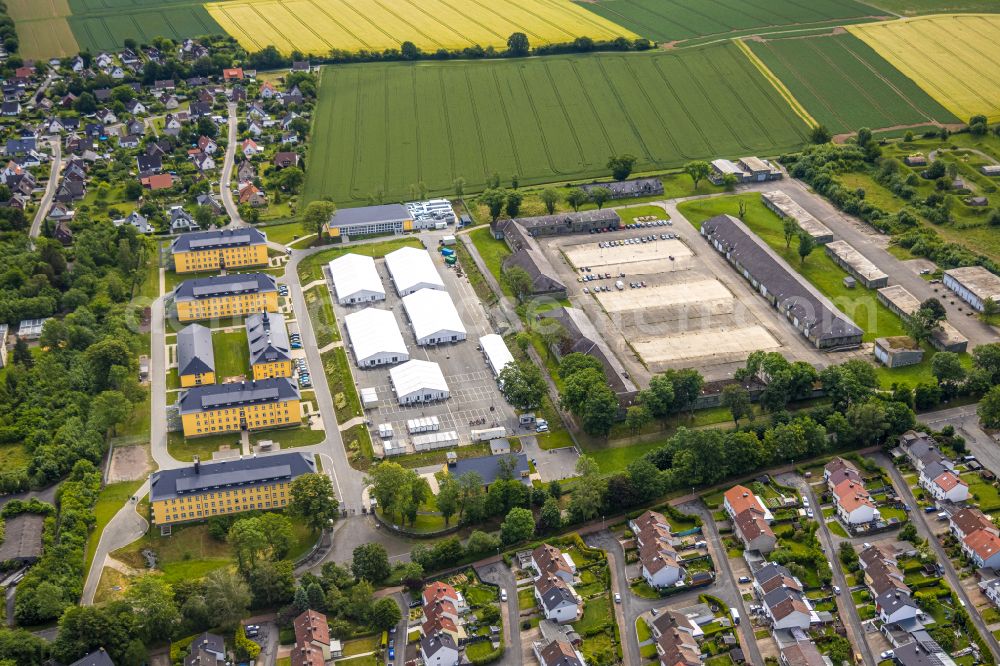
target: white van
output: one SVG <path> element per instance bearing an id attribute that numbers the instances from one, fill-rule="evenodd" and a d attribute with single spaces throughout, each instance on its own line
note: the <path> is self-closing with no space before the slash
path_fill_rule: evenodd
<path id="1" fill-rule="evenodd" d="M 738 611 L 735 607 L 730 609 L 730 614 L 732 618 L 734 626 L 739 625 L 740 623 L 740 616 Z"/>

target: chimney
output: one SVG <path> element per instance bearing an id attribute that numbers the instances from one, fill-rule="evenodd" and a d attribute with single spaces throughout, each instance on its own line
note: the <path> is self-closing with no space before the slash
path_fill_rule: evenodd
<path id="1" fill-rule="evenodd" d="M 194 470 L 195 474 L 200 474 L 200 457 L 196 455 L 195 455 L 193 459 L 194 463 Z"/>

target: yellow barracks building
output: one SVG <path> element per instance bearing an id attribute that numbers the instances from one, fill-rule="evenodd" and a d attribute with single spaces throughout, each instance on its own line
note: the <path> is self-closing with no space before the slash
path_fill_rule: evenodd
<path id="1" fill-rule="evenodd" d="M 250 363 L 255 381 L 272 377 L 291 377 L 293 373 L 290 343 L 289 337 L 283 316 L 278 313 L 262 313 L 248 316 L 245 323 L 249 350 Z"/>
<path id="2" fill-rule="evenodd" d="M 265 234 L 252 227 L 242 227 L 234 229 L 216 230 L 182 234 L 171 243 L 171 250 L 176 273 L 212 271 L 250 266 L 266 266 L 268 262 L 267 240 Z"/>
<path id="3" fill-rule="evenodd" d="M 214 351 L 211 330 L 198 324 L 191 324 L 180 331 L 177 335 L 176 350 L 179 380 L 182 388 L 186 388 L 208 384 L 212 384 L 216 382 Z"/>
<path id="4" fill-rule="evenodd" d="M 314 456 L 293 452 L 202 463 L 196 458 L 193 464 L 186 467 L 156 471 L 150 477 L 150 499 L 154 524 L 166 525 L 251 510 L 265 510 L 286 507 L 291 498 L 290 487 L 293 480 L 304 474 L 317 472 Z"/>
<path id="5" fill-rule="evenodd" d="M 197 386 L 181 392 L 177 404 L 185 438 L 245 430 L 259 430 L 301 424 L 300 394 L 296 385 L 286 378 L 274 378 L 257 381 Z"/>
<path id="6" fill-rule="evenodd" d="M 272 276 L 261 273 L 249 273 L 192 279 L 183 282 L 175 289 L 174 296 L 178 319 L 182 322 L 238 316 L 244 316 L 265 311 L 270 312 L 278 312 L 278 294 L 276 281 Z"/>

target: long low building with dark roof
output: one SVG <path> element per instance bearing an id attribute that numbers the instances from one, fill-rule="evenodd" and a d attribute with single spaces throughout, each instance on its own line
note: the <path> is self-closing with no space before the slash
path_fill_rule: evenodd
<path id="1" fill-rule="evenodd" d="M 245 430 L 259 430 L 290 425 L 299 425 L 301 421 L 300 394 L 298 389 L 288 378 L 272 378 L 258 381 L 200 386 L 182 391 L 177 403 L 185 438 Z"/>
<path id="2" fill-rule="evenodd" d="M 175 272 L 181 273 L 228 269 L 250 266 L 267 266 L 268 260 L 267 238 L 263 233 L 255 228 L 247 226 L 230 229 L 215 230 L 182 234 L 171 243 L 171 252 L 174 262 Z"/>
<path id="3" fill-rule="evenodd" d="M 752 284 L 754 288 L 780 312 L 819 350 L 859 346 L 865 333 L 856 326 L 826 298 L 738 219 L 729 215 L 719 215 L 702 223 L 701 234 Z"/>
<path id="4" fill-rule="evenodd" d="M 174 292 L 174 300 L 177 312 L 177 316 L 180 321 L 193 321 L 238 316 L 244 316 L 265 311 L 270 312 L 278 312 L 278 293 L 276 280 L 271 275 L 261 273 L 223 275 L 188 280 L 178 285 Z"/>
<path id="5" fill-rule="evenodd" d="M 252 510 L 266 510 L 285 507 L 291 498 L 290 485 L 300 475 L 317 472 L 314 457 L 310 454 L 291 452 L 202 463 L 196 459 L 193 464 L 184 467 L 155 471 L 150 477 L 150 500 L 154 524 L 161 525 L 203 519 L 213 516 Z"/>

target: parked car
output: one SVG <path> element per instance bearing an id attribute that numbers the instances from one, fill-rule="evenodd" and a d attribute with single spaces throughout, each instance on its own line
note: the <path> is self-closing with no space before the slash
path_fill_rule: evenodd
<path id="1" fill-rule="evenodd" d="M 614 597 L 615 603 L 620 604 L 621 602 L 621 597 L 620 593 L 615 592 Z"/>
<path id="2" fill-rule="evenodd" d="M 501 594 L 500 597 L 502 602 L 507 602 L 508 600 L 508 595 L 506 590 L 501 590 Z"/>
<path id="3" fill-rule="evenodd" d="M 752 579 L 748 576 L 739 576 L 738 582 L 742 584 L 750 583 Z"/>

